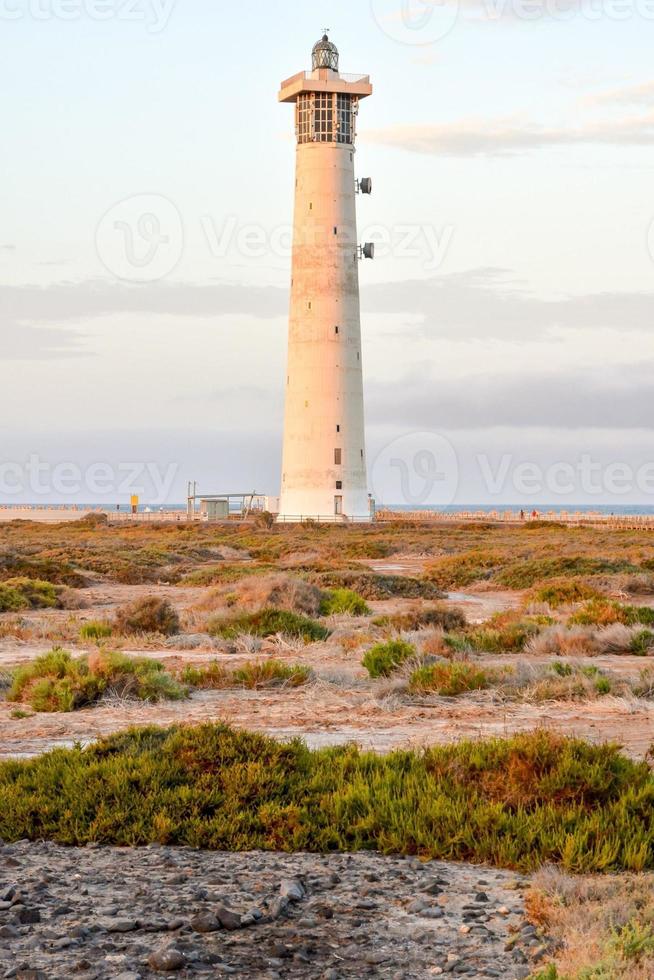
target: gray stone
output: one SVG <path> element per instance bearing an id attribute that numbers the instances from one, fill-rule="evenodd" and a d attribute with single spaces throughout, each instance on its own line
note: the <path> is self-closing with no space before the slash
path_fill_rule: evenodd
<path id="1" fill-rule="evenodd" d="M 283 896 L 280 896 L 273 901 L 270 911 L 270 917 L 275 920 L 285 915 L 289 908 L 289 899 Z"/>
<path id="2" fill-rule="evenodd" d="M 163 972 L 176 971 L 182 969 L 185 964 L 185 957 L 176 947 L 170 946 L 165 946 L 153 951 L 148 958 L 148 963 L 151 968 L 158 972 Z"/>
<path id="3" fill-rule="evenodd" d="M 364 957 L 365 962 L 371 965 L 378 965 L 387 961 L 391 956 L 387 953 L 371 951 L 373 952 L 366 953 Z"/>
<path id="4" fill-rule="evenodd" d="M 215 910 L 215 914 L 221 926 L 225 929 L 229 931 L 237 930 L 243 927 L 241 915 L 236 913 L 225 907 L 221 906 L 217 906 Z"/>
<path id="5" fill-rule="evenodd" d="M 515 889 L 507 887 L 515 876 L 489 870 L 483 881 L 473 866 L 403 860 L 371 853 L 322 855 L 266 853 L 225 853 L 164 846 L 153 848 L 65 848 L 25 843 L 11 849 L 20 859 L 20 888 L 5 877 L 4 892 L 13 886 L 12 906 L 0 918 L 10 933 L 0 940 L 0 979 L 10 967 L 13 980 L 19 967 L 45 970 L 48 979 L 123 980 L 180 974 L 190 978 L 302 976 L 345 980 L 345 976 L 410 980 L 429 976 L 460 977 L 517 979 L 524 967 L 534 968 L 532 954 L 552 945 L 547 936 L 535 937 L 526 922 L 522 883 Z M 192 927 L 207 916 L 214 931 L 221 912 L 233 929 L 261 928 L 261 935 L 246 939 L 237 932 L 201 933 Z M 183 966 L 161 966 L 157 972 L 148 963 L 149 956 L 173 948 L 183 959 Z M 39 909 L 43 922 L 21 926 L 16 916 L 29 909 Z M 511 955 L 516 948 L 527 954 L 528 962 L 517 962 Z M 128 932 L 113 932 L 127 921 L 139 927 Z M 504 905 L 509 915 L 497 914 Z"/>
<path id="6" fill-rule="evenodd" d="M 444 917 L 444 911 L 439 907 L 431 907 L 423 910 L 421 914 L 423 918 L 434 919 L 439 919 Z"/>
<path id="7" fill-rule="evenodd" d="M 103 923 L 104 926 L 109 933 L 126 933 L 134 931 L 138 929 L 138 925 L 137 921 L 130 919 L 115 918 L 117 919 L 111 919 Z"/>
<path id="8" fill-rule="evenodd" d="M 190 921 L 190 925 L 195 932 L 202 933 L 208 933 L 215 932 L 221 929 L 221 923 L 213 912 L 207 912 L 193 917 Z"/>
<path id="9" fill-rule="evenodd" d="M 443 887 L 441 883 L 437 878 L 423 887 L 422 890 L 424 893 L 432 895 L 440 895 L 443 891 Z"/>
<path id="10" fill-rule="evenodd" d="M 16 919 L 21 924 L 38 924 L 41 920 L 40 910 L 36 909 L 32 909 L 23 907 L 18 907 L 16 913 Z"/>
<path id="11" fill-rule="evenodd" d="M 283 898 L 287 898 L 289 902 L 299 902 L 305 897 L 306 893 L 303 883 L 296 879 L 284 879 L 280 884 L 280 894 Z"/>

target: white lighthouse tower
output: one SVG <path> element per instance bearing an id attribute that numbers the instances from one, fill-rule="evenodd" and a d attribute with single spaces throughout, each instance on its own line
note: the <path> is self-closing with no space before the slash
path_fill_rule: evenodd
<path id="1" fill-rule="evenodd" d="M 358 268 L 360 257 L 373 258 L 373 245 L 358 246 L 355 205 L 357 192 L 370 194 L 371 179 L 354 180 L 356 121 L 360 100 L 373 93 L 368 75 L 340 75 L 338 50 L 325 34 L 313 49 L 312 71 L 299 73 L 283 82 L 278 100 L 295 104 L 297 143 L 294 230 L 280 521 L 297 521 L 303 518 L 337 521 L 370 519 L 365 442 Z"/>

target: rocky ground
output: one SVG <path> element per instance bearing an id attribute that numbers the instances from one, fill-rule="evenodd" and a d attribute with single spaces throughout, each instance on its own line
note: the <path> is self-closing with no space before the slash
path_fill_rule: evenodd
<path id="1" fill-rule="evenodd" d="M 445 975 L 511 980 L 527 977 L 548 951 L 548 945 L 525 920 L 524 896 L 527 880 L 515 874 L 477 867 L 391 858 L 366 853 L 347 855 L 224 854 L 158 846 L 140 849 L 62 848 L 50 843 L 0 845 L 0 977 L 22 980 L 59 980 L 63 978 L 133 980 L 166 976 L 185 977 L 321 978 L 325 980 L 370 977 L 410 980 Z"/>

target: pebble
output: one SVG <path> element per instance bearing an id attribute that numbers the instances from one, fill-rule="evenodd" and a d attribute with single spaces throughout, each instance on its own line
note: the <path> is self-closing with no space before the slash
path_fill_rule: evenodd
<path id="1" fill-rule="evenodd" d="M 148 959 L 149 966 L 154 970 L 160 972 L 176 971 L 182 968 L 185 964 L 185 957 L 180 951 L 174 947 L 161 947 L 151 953 Z"/>
<path id="2" fill-rule="evenodd" d="M 280 894 L 283 898 L 287 898 L 289 902 L 301 902 L 305 895 L 305 890 L 303 884 L 298 880 L 284 879 L 280 885 Z"/>
<path id="3" fill-rule="evenodd" d="M 194 917 L 190 921 L 190 925 L 193 930 L 199 933 L 209 933 L 218 931 L 221 927 L 221 923 L 213 912 L 207 912 Z"/>
<path id="4" fill-rule="evenodd" d="M 524 879 L 517 888 L 515 875 L 475 866 L 389 857 L 372 853 L 323 855 L 259 853 L 232 854 L 162 846 L 139 848 L 61 848 L 51 843 L 0 844 L 0 868 L 19 867 L 0 886 L 6 908 L 0 906 L 0 979 L 46 980 L 78 977 L 82 980 L 152 980 L 156 975 L 181 978 L 260 977 L 264 980 L 360 980 L 421 980 L 442 976 L 518 980 L 544 968 L 553 945 L 526 921 L 523 899 Z"/>

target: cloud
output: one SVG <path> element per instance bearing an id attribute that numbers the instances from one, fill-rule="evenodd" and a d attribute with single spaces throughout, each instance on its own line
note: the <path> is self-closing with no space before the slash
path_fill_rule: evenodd
<path id="1" fill-rule="evenodd" d="M 587 97 L 583 100 L 585 105 L 637 105 L 654 106 L 654 81 L 649 81 L 636 85 L 619 87 Z"/>
<path id="2" fill-rule="evenodd" d="M 2 361 L 27 360 L 45 360 L 63 357 L 79 356 L 83 353 L 82 340 L 78 333 L 69 330 L 46 327 L 42 328 L 24 324 L 10 326 L 2 323 Z"/>
<path id="3" fill-rule="evenodd" d="M 373 424 L 434 430 L 544 427 L 552 429 L 653 429 L 651 408 L 654 386 L 651 380 L 654 363 L 650 362 L 639 369 L 619 374 L 608 373 L 599 377 L 580 371 L 559 375 L 543 372 L 525 376 L 503 375 L 481 376 L 453 382 L 442 378 L 434 378 L 425 370 L 393 383 L 372 383 L 367 386 L 367 415 Z"/>
<path id="4" fill-rule="evenodd" d="M 552 298 L 536 297 L 506 269 L 478 268 L 465 272 L 415 280 L 379 283 L 361 288 L 363 315 L 393 315 L 407 318 L 410 322 L 400 330 L 415 337 L 494 340 L 508 339 L 525 344 L 562 329 L 601 329 L 650 332 L 654 311 L 654 292 L 609 292 Z M 223 283 L 204 284 L 174 283 L 134 286 L 97 280 L 76 283 L 59 283 L 45 287 L 27 286 L 0 286 L 4 357 L 11 359 L 37 359 L 59 357 L 84 352 L 85 324 L 102 317 L 119 314 L 162 316 L 184 319 L 247 316 L 263 321 L 288 315 L 288 289 L 270 286 L 262 287 Z"/>
<path id="5" fill-rule="evenodd" d="M 364 313 L 416 315 L 423 318 L 422 324 L 410 326 L 406 331 L 460 339 L 484 338 L 495 339 L 508 338 L 526 343 L 542 337 L 548 331 L 556 329 L 607 329 L 619 331 L 650 331 L 654 313 L 654 292 L 607 292 L 547 299 L 533 295 L 506 270 L 483 267 L 463 273 L 411 281 L 378 284 L 362 290 L 362 306 Z"/>
<path id="6" fill-rule="evenodd" d="M 558 146 L 585 145 L 632 146 L 654 146 L 654 112 L 640 116 L 600 122 L 589 122 L 577 128 L 549 128 L 526 121 L 522 122 L 511 119 L 482 120 L 472 119 L 440 124 L 390 127 L 367 131 L 364 138 L 375 143 L 416 153 L 451 157 L 506 156 Z"/>
<path id="7" fill-rule="evenodd" d="M 114 314 L 159 315 L 183 317 L 205 317 L 246 314 L 263 319 L 284 315 L 288 309 L 288 291 L 273 287 L 261 287 L 224 283 L 201 285 L 178 283 L 164 283 L 131 285 L 103 280 L 87 280 L 79 282 L 62 282 L 49 285 L 0 286 L 0 302 L 3 355 L 5 359 L 23 359 L 36 360 L 65 357 L 83 352 L 83 322 Z"/>
<path id="8" fill-rule="evenodd" d="M 152 284 L 126 284 L 99 279 L 76 282 L 63 282 L 41 287 L 33 285 L 21 286 L 0 286 L 0 305 L 5 323 L 11 325 L 24 323 L 78 321 L 88 318 L 120 313 L 142 313 L 206 317 L 230 314 L 247 314 L 261 318 L 274 317 L 286 312 L 288 307 L 287 294 L 283 289 L 225 283 L 195 284 L 163 282 Z"/>

